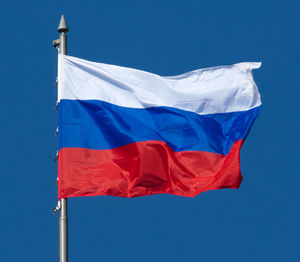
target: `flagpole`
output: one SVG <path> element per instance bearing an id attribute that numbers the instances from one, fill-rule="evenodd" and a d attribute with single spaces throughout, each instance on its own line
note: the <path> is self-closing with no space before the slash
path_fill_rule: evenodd
<path id="1" fill-rule="evenodd" d="M 59 229 L 59 239 L 60 245 L 59 243 L 60 251 L 60 262 L 68 262 L 68 219 L 67 204 L 67 200 L 68 199 L 64 198 L 60 200 L 60 208 Z M 67 36 L 66 34 L 69 30 L 64 16 L 62 13 L 58 29 L 59 34 L 60 32 L 60 38 L 53 43 L 55 47 L 59 45 L 59 52 L 62 54 L 66 55 L 67 53 Z"/>

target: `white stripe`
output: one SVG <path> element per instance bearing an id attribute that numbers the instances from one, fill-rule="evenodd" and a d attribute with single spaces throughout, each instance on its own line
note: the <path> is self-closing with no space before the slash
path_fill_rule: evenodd
<path id="1" fill-rule="evenodd" d="M 81 100 L 99 100 L 108 102 L 120 106 L 134 108 L 144 108 L 162 106 L 173 107 L 202 114 L 222 113 L 227 112 L 244 111 L 255 107 L 261 105 L 260 95 L 252 76 L 252 70 L 260 67 L 261 63 L 248 62 L 235 64 L 230 66 L 224 66 L 201 69 L 186 73 L 181 75 L 169 77 L 164 77 L 143 71 L 124 67 L 93 62 L 69 56 L 59 55 L 58 72 L 58 84 L 59 88 L 58 101 L 62 99 Z"/>

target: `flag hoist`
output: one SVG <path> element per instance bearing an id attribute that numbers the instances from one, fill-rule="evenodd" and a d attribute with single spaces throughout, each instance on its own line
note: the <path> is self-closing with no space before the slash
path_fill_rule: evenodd
<path id="1" fill-rule="evenodd" d="M 60 262 L 68 262 L 68 221 L 67 202 L 67 198 L 62 198 L 59 203 L 60 209 L 59 230 L 59 237 L 60 257 Z M 64 15 L 61 15 L 61 17 L 60 22 L 58 27 L 58 31 L 60 34 L 60 38 L 56 40 L 53 41 L 53 46 L 58 49 L 59 53 L 65 55 L 67 54 L 67 37 L 66 33 L 69 31 Z"/>

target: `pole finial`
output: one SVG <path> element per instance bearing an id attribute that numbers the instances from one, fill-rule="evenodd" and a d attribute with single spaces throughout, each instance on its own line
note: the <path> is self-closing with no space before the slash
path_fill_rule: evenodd
<path id="1" fill-rule="evenodd" d="M 64 32 L 68 32 L 69 31 L 66 21 L 65 17 L 62 13 L 60 21 L 58 28 L 58 32 L 60 33 Z"/>

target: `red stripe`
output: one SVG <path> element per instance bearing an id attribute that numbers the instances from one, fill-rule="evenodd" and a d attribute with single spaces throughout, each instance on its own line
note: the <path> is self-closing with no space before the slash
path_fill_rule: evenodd
<path id="1" fill-rule="evenodd" d="M 240 140 L 234 143 L 230 151 L 226 156 L 214 153 L 199 151 L 188 151 L 174 152 L 166 143 L 159 141 L 148 141 L 135 143 L 109 150 L 98 150 L 78 148 L 61 148 L 59 155 L 59 199 L 64 198 L 82 196 L 109 195 L 115 196 L 132 197 L 163 193 L 168 193 L 172 194 L 192 197 L 204 191 L 223 188 L 238 188 L 242 180 L 240 169 L 239 152 L 244 140 Z"/>

